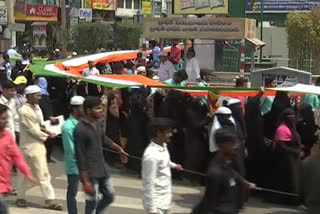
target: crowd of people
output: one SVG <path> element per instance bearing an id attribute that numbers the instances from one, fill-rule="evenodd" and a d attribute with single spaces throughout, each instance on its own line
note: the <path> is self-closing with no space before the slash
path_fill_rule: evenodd
<path id="1" fill-rule="evenodd" d="M 64 78 L 34 77 L 28 67 L 32 60 L 25 53 L 13 69 L 8 69 L 9 55 L 4 55 L 4 67 L 0 68 L 1 95 L 0 100 L 0 146 L 4 152 L 0 154 L 0 165 L 4 173 L 0 177 L 0 196 L 7 194 L 15 194 L 10 181 L 12 163 L 19 169 L 16 206 L 24 207 L 28 205 L 25 195 L 28 186 L 26 182 L 40 185 L 47 209 L 62 210 L 63 206 L 56 201 L 47 162 L 55 162 L 51 156 L 53 144 L 57 144 L 61 140 L 43 125 L 45 120 L 53 124 L 57 123 L 55 116 L 63 115 L 67 119 L 62 128 L 62 141 L 66 174 L 68 179 L 67 194 L 67 209 L 70 214 L 77 213 L 76 197 L 80 180 L 86 194 L 86 204 L 85 213 L 102 213 L 114 199 L 114 193 L 110 181 L 110 170 L 108 166 L 128 168 L 142 175 L 143 187 L 143 205 L 147 213 L 169 214 L 171 203 L 171 169 L 175 169 L 172 175 L 173 179 L 186 179 L 193 184 L 205 184 L 207 188 L 203 198 L 192 212 L 199 214 L 213 213 L 226 214 L 236 214 L 243 208 L 248 196 L 248 189 L 258 186 L 298 195 L 296 196 L 262 194 L 265 199 L 273 202 L 306 206 L 311 213 L 318 213 L 320 207 L 317 186 L 319 175 L 319 148 L 317 144 L 317 131 L 320 125 L 319 97 L 313 95 L 290 97 L 286 92 L 278 92 L 275 97 L 264 96 L 264 88 L 254 97 L 229 97 L 221 98 L 221 106 L 212 116 L 207 99 L 176 90 L 154 90 L 148 87 L 121 89 L 109 89 L 93 84 Z M 157 77 L 161 81 L 176 85 L 191 81 L 207 87 L 211 75 L 207 73 L 200 73 L 200 68 L 193 49 L 187 51 L 187 62 L 185 70 L 177 69 L 182 54 L 177 44 L 173 45 L 170 56 L 166 52 L 162 52 L 156 43 L 152 43 L 152 58 L 146 65 L 139 52 L 136 60 L 128 62 L 126 72 L 121 61 L 110 66 L 114 74 L 140 74 L 148 76 L 148 71 L 152 70 L 151 78 Z M 89 60 L 87 69 L 83 70 L 82 76 L 100 74 L 99 66 Z M 271 76 L 265 79 L 265 87 L 275 87 L 275 81 Z M 236 87 L 244 87 L 243 79 L 238 79 Z M 136 159 L 129 159 L 127 154 L 142 158 L 142 162 Z M 183 172 L 185 168 L 199 174 Z M 110 150 L 114 151 L 121 156 L 115 155 Z"/>

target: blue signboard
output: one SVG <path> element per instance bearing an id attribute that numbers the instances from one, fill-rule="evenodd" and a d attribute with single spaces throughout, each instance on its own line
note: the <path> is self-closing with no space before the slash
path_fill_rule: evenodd
<path id="1" fill-rule="evenodd" d="M 263 9 L 264 13 L 286 13 L 294 11 L 309 11 L 315 6 L 319 6 L 320 4 L 320 0 L 246 0 L 246 13 L 260 13 L 261 7 L 261 1 L 263 1 L 264 5 Z"/>

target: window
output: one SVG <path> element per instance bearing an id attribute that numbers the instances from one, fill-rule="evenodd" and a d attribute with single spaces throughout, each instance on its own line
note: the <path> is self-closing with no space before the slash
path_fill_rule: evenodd
<path id="1" fill-rule="evenodd" d="M 124 0 L 118 0 L 118 8 L 124 8 Z"/>
<path id="2" fill-rule="evenodd" d="M 125 0 L 126 2 L 125 8 L 128 9 L 132 9 L 132 0 Z"/>
<path id="3" fill-rule="evenodd" d="M 136 9 L 136 10 L 140 9 L 140 0 L 134 0 L 134 9 Z"/>

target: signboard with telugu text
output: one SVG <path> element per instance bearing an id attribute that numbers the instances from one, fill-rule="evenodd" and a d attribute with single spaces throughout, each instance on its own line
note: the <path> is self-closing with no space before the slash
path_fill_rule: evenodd
<path id="1" fill-rule="evenodd" d="M 318 6 L 320 5 L 320 0 L 263 0 L 264 5 L 263 9 L 264 13 L 288 13 L 294 11 L 310 11 L 313 7 Z M 246 13 L 260 13 L 261 7 L 261 2 L 262 0 L 246 0 Z"/>
<path id="2" fill-rule="evenodd" d="M 298 82 L 297 77 L 293 75 L 279 75 L 265 74 L 264 77 L 264 81 L 267 78 L 273 78 L 276 82 L 276 86 L 279 87 L 290 87 L 296 85 Z"/>
<path id="3" fill-rule="evenodd" d="M 145 19 L 143 25 L 144 29 L 143 34 L 145 38 L 153 38 L 182 39 L 214 39 L 229 40 L 236 39 L 255 38 L 255 34 L 256 30 L 255 20 L 251 19 L 241 18 L 154 18 L 152 19 Z"/>
<path id="4" fill-rule="evenodd" d="M 12 24 L 8 24 L 8 28 L 12 31 L 21 32 L 25 32 L 25 24 L 21 23 L 16 23 Z"/>
<path id="5" fill-rule="evenodd" d="M 228 1 L 230 0 L 174 0 L 174 14 L 228 14 Z"/>

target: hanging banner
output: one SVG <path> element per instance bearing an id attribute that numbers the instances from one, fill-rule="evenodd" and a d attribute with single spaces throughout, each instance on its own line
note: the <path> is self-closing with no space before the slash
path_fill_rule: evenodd
<path id="1" fill-rule="evenodd" d="M 151 15 L 152 13 L 152 5 L 150 1 L 142 1 L 142 14 L 145 15 Z"/>
<path id="2" fill-rule="evenodd" d="M 0 25 L 7 25 L 8 20 L 7 17 L 8 17 L 7 14 L 7 8 L 5 7 L 0 7 Z"/>
<path id="3" fill-rule="evenodd" d="M 226 40 L 239 39 L 254 38 L 255 36 L 256 27 L 254 19 L 236 18 L 155 18 L 151 19 L 145 19 L 143 25 L 144 29 L 143 33 L 145 38 L 159 38 L 174 39 L 178 38 L 183 39 L 217 39 Z"/>
<path id="4" fill-rule="evenodd" d="M 228 14 L 228 0 L 174 0 L 174 14 Z"/>
<path id="5" fill-rule="evenodd" d="M 320 0 L 263 0 L 264 7 L 263 9 L 264 13 L 288 13 L 294 11 L 310 11 L 313 7 L 318 6 L 320 5 Z M 260 13 L 261 9 L 261 0 L 246 0 L 246 13 Z"/>

